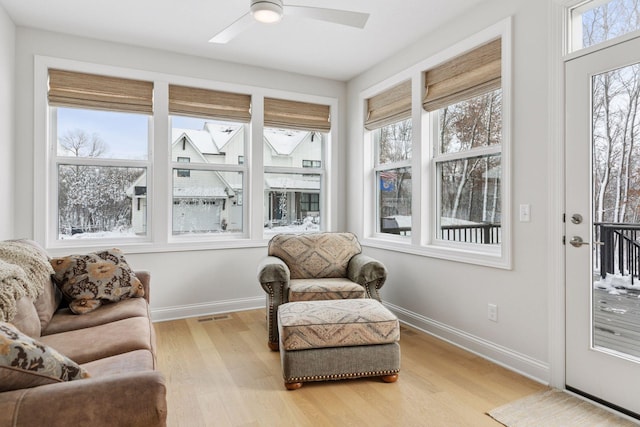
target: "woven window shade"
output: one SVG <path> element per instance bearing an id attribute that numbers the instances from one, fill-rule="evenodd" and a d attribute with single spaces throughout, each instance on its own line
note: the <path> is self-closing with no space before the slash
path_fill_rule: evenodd
<path id="1" fill-rule="evenodd" d="M 409 80 L 393 87 L 379 94 L 372 97 L 367 100 L 367 106 L 368 114 L 365 123 L 365 128 L 371 130 L 379 128 L 411 117 L 411 81 Z"/>
<path id="2" fill-rule="evenodd" d="M 284 128 L 309 131 L 327 132 L 331 129 L 330 116 L 330 107 L 325 105 L 269 98 L 264 98 L 264 126 L 269 127 Z"/>
<path id="3" fill-rule="evenodd" d="M 425 82 L 426 92 L 423 101 L 423 108 L 428 111 L 433 111 L 483 94 L 501 87 L 501 39 L 497 39 L 425 72 Z"/>
<path id="4" fill-rule="evenodd" d="M 237 121 L 242 122 L 249 122 L 251 117 L 250 111 L 251 103 L 251 96 L 249 95 L 197 88 L 173 85 L 169 85 L 169 113 L 171 114 L 204 117 L 213 119 Z"/>
<path id="5" fill-rule="evenodd" d="M 48 97 L 50 105 L 54 106 L 94 108 L 103 110 L 131 112 L 153 114 L 153 83 L 151 82 L 67 71 L 54 69 L 49 69 L 49 88 Z"/>

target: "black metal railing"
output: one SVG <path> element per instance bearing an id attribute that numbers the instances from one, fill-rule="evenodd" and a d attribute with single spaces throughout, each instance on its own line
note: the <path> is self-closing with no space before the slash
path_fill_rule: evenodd
<path id="1" fill-rule="evenodd" d="M 618 274 L 631 276 L 631 284 L 635 279 L 640 278 L 640 241 L 637 240 L 640 235 L 640 224 L 616 223 L 594 223 L 595 231 L 595 239 L 598 255 L 596 259 L 599 263 L 601 277 L 605 278 L 607 274 Z"/>
<path id="2" fill-rule="evenodd" d="M 479 223 L 481 224 L 457 225 L 445 225 L 441 226 L 441 237 L 443 240 L 464 242 L 468 243 L 497 244 L 501 243 L 501 223 Z"/>

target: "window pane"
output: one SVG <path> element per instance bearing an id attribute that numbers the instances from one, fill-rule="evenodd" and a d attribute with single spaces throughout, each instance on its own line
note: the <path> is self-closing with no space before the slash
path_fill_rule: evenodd
<path id="1" fill-rule="evenodd" d="M 502 90 L 497 90 L 487 94 L 448 106 L 439 111 L 439 144 L 441 153 L 450 153 L 466 151 L 478 147 L 501 144 L 502 136 Z"/>
<path id="2" fill-rule="evenodd" d="M 305 131 L 285 129 L 264 128 L 264 166 L 292 167 L 321 167 L 323 147 L 324 134 L 312 131 Z"/>
<path id="3" fill-rule="evenodd" d="M 438 164 L 440 208 L 440 238 L 444 240 L 489 244 L 499 244 L 501 239 L 501 155 L 492 155 L 490 156 L 476 157 L 444 162 Z"/>
<path id="4" fill-rule="evenodd" d="M 320 203 L 321 183 L 321 174 L 293 174 L 265 173 L 264 210 L 265 214 L 264 225 L 267 233 L 294 232 L 312 232 L 321 230 L 321 207 Z"/>
<path id="5" fill-rule="evenodd" d="M 412 121 L 410 119 L 388 125 L 374 131 L 374 141 L 377 147 L 377 164 L 384 164 L 402 161 L 411 159 Z"/>
<path id="6" fill-rule="evenodd" d="M 149 116 L 141 114 L 57 107 L 57 155 L 88 158 L 104 158 L 146 160 L 148 156 L 148 140 Z"/>
<path id="7" fill-rule="evenodd" d="M 174 169 L 173 174 L 173 234 L 239 232 L 243 231 L 243 210 L 242 206 L 243 178 L 242 172 L 229 172 L 198 170 L 190 170 L 188 177 L 181 173 L 182 169 Z"/>
<path id="8" fill-rule="evenodd" d="M 575 24 L 571 31 L 578 34 L 573 34 L 575 43 L 574 50 L 591 46 L 598 44 L 640 29 L 640 3 L 636 0 L 612 0 L 603 4 L 600 2 L 591 2 L 575 8 L 571 10 L 572 20 Z"/>
<path id="9" fill-rule="evenodd" d="M 171 116 L 172 133 L 171 137 L 172 147 L 172 161 L 179 161 L 178 158 L 190 158 L 191 163 L 238 164 L 239 157 L 244 157 L 244 133 L 245 125 L 240 123 L 216 121 L 198 118 L 178 116 Z"/>
<path id="10" fill-rule="evenodd" d="M 103 238 L 126 237 L 146 234 L 147 207 L 146 168 L 58 165 L 58 234 L 60 239 L 81 238 Z"/>
<path id="11" fill-rule="evenodd" d="M 378 191 L 380 228 L 379 229 L 380 233 L 398 234 L 409 236 L 411 233 L 411 202 L 412 180 L 410 168 L 396 168 L 377 172 L 377 181 L 379 185 Z"/>

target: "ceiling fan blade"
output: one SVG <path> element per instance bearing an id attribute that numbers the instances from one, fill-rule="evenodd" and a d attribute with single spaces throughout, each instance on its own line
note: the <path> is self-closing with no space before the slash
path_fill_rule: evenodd
<path id="1" fill-rule="evenodd" d="M 247 13 L 238 19 L 230 25 L 221 31 L 208 41 L 211 43 L 223 44 L 228 42 L 232 39 L 251 26 L 255 21 L 252 16 L 251 13 Z"/>
<path id="2" fill-rule="evenodd" d="M 284 5 L 284 15 L 298 16 L 335 23 L 358 28 L 364 28 L 369 17 L 369 13 L 364 13 L 333 9 L 321 8 L 302 6 L 296 6 Z"/>

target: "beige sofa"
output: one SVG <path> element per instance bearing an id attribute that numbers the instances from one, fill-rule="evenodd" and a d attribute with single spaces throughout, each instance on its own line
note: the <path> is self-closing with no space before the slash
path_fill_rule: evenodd
<path id="1" fill-rule="evenodd" d="M 20 332 L 57 351 L 80 365 L 90 377 L 76 380 L 56 382 L 0 392 L 0 426 L 68 426 L 72 425 L 97 426 L 166 426 L 166 387 L 164 377 L 157 369 L 155 336 L 149 313 L 150 277 L 148 272 L 138 271 L 134 273 L 142 283 L 144 298 L 130 298 L 102 305 L 93 311 L 81 315 L 72 313 L 63 300 L 61 293 L 50 278 L 44 284 L 44 290 L 34 301 L 27 297 L 20 298 L 17 303 L 17 313 L 10 321 Z M 6 390 L 15 372 L 6 367 L 0 371 L 0 387 Z M 27 241 L 31 245 L 37 247 L 44 257 L 48 256 L 36 243 Z"/>

